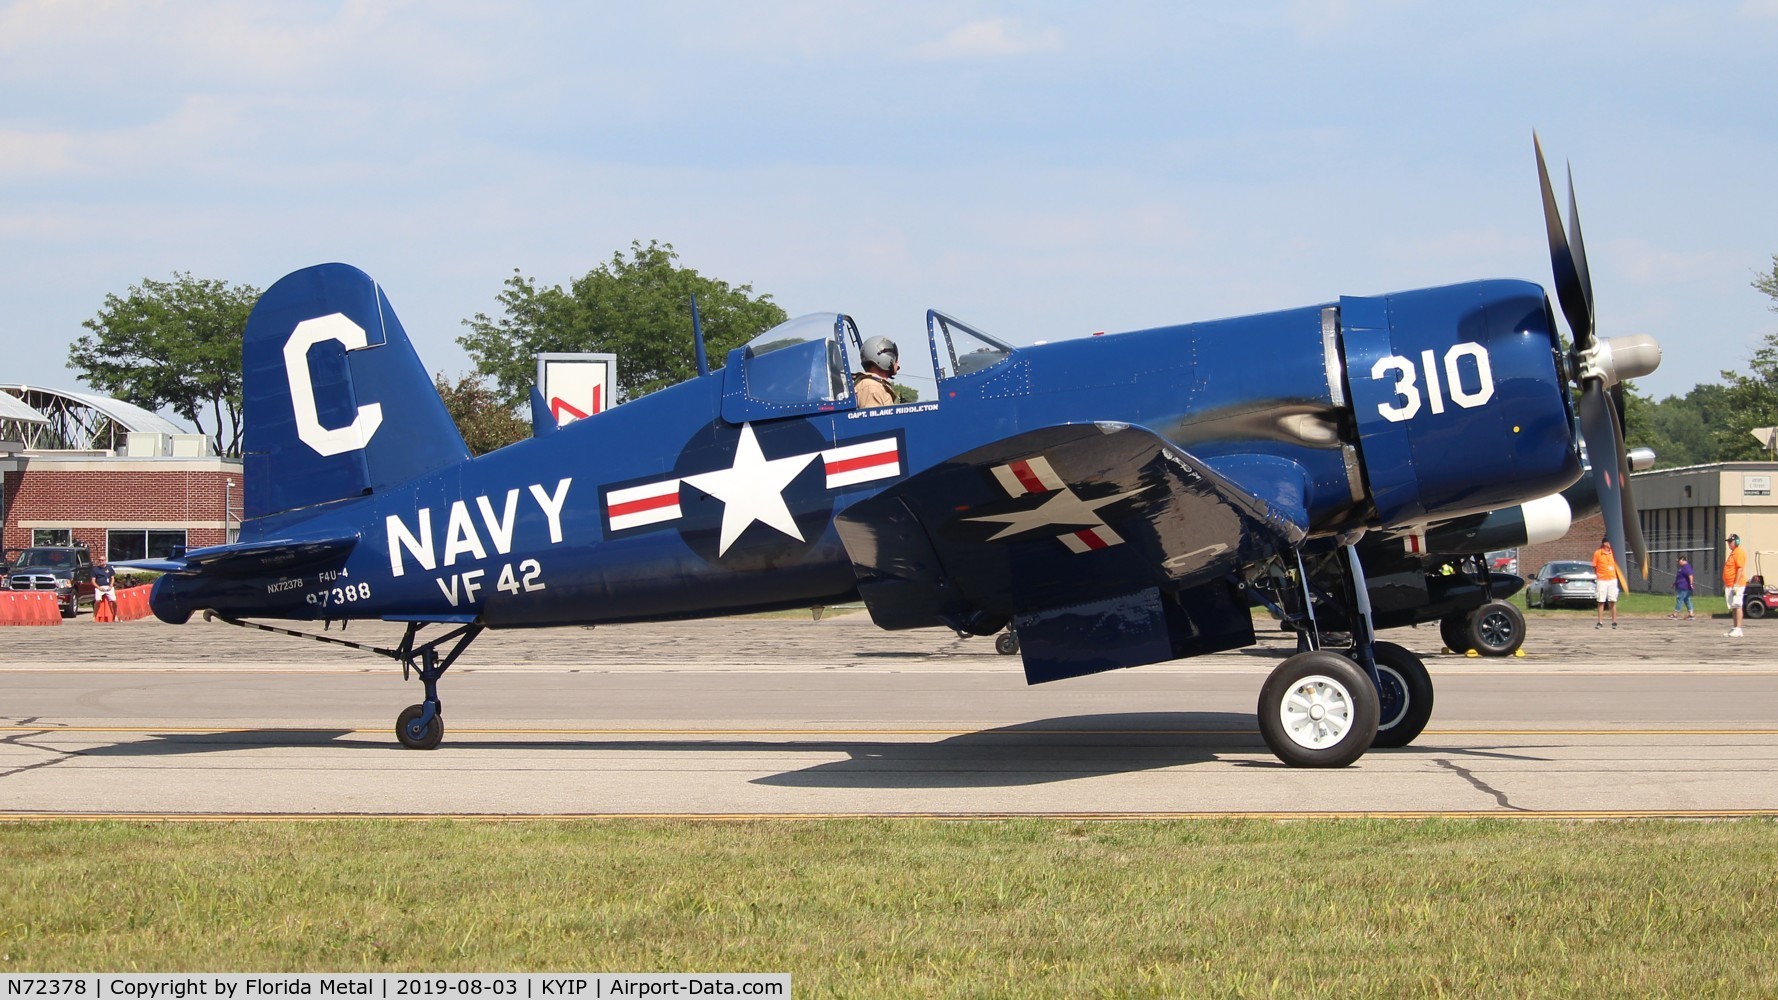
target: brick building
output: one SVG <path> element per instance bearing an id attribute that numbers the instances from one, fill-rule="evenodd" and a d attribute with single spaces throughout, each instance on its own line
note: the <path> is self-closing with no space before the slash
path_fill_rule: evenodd
<path id="1" fill-rule="evenodd" d="M 88 394 L 15 385 L 0 385 L 0 544 L 9 549 L 45 544 L 81 543 L 113 560 L 168 556 L 176 549 L 221 544 L 235 537 L 242 501 L 242 462 L 216 456 L 207 436 L 190 434 L 164 418 L 121 401 Z"/>

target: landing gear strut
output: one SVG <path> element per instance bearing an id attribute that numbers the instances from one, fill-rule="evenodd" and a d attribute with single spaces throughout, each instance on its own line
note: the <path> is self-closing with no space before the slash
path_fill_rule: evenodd
<path id="1" fill-rule="evenodd" d="M 1277 598 L 1277 603 L 1261 597 L 1298 635 L 1298 653 L 1282 662 L 1263 686 L 1257 710 L 1261 732 L 1272 751 L 1288 765 L 1310 767 L 1340 767 L 1354 762 L 1371 746 L 1402 747 L 1417 739 L 1431 718 L 1434 685 L 1422 659 L 1400 645 L 1376 640 L 1364 569 L 1354 545 L 1347 544 L 1341 553 L 1322 553 L 1317 578 L 1311 578 L 1298 554 L 1295 587 L 1280 582 L 1289 575 L 1274 571 L 1271 585 L 1258 589 Z M 1350 648 L 1334 652 L 1322 647 L 1331 635 L 1316 618 L 1318 604 L 1336 629 L 1350 629 Z M 1332 577 L 1345 585 L 1323 588 L 1312 582 Z M 1343 645 L 1347 640 L 1342 634 L 1333 640 Z"/>
<path id="2" fill-rule="evenodd" d="M 431 750 L 437 747 L 443 738 L 442 704 L 437 694 L 437 682 L 485 626 L 477 624 L 462 625 L 436 638 L 416 646 L 415 641 L 427 623 L 409 622 L 401 643 L 391 655 L 402 662 L 404 680 L 409 676 L 410 670 L 417 673 L 423 685 L 424 700 L 403 710 L 398 717 L 395 729 L 399 741 L 409 749 Z M 454 642 L 442 659 L 438 654 L 439 647 Z"/>
<path id="3" fill-rule="evenodd" d="M 430 750 L 439 746 L 443 736 L 442 705 L 437 692 L 437 682 L 486 626 L 474 623 L 462 624 L 429 641 L 417 644 L 419 634 L 430 622 L 409 621 L 400 644 L 393 649 L 238 620 L 205 612 L 205 619 L 372 652 L 401 662 L 404 680 L 416 672 L 423 684 L 424 700 L 403 710 L 396 720 L 395 734 L 403 746 L 412 749 Z M 440 657 L 439 650 L 447 644 L 451 647 Z"/>

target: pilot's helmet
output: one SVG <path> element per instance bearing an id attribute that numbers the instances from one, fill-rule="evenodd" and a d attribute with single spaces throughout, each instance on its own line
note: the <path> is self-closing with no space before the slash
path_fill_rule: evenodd
<path id="1" fill-rule="evenodd" d="M 887 337 L 877 336 L 865 341 L 862 348 L 862 361 L 875 365 L 885 371 L 893 371 L 898 362 L 899 352 L 896 343 Z"/>

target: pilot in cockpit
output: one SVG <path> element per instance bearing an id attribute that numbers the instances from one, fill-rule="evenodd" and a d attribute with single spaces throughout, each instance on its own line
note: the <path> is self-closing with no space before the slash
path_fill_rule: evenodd
<path id="1" fill-rule="evenodd" d="M 891 339 L 879 336 L 866 340 L 862 346 L 863 371 L 853 376 L 858 408 L 868 408 L 892 405 L 897 402 L 894 385 L 891 381 L 900 370 L 898 346 Z"/>

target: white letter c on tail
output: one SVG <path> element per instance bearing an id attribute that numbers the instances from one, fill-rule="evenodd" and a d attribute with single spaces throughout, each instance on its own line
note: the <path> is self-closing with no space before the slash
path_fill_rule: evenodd
<path id="1" fill-rule="evenodd" d="M 320 423 L 307 353 L 315 345 L 331 340 L 339 341 L 348 352 L 369 346 L 365 330 L 340 313 L 298 322 L 283 350 L 283 354 L 298 435 L 301 440 L 320 455 L 328 457 L 364 448 L 383 421 L 380 402 L 359 406 L 351 424 L 336 428 L 326 428 Z"/>

